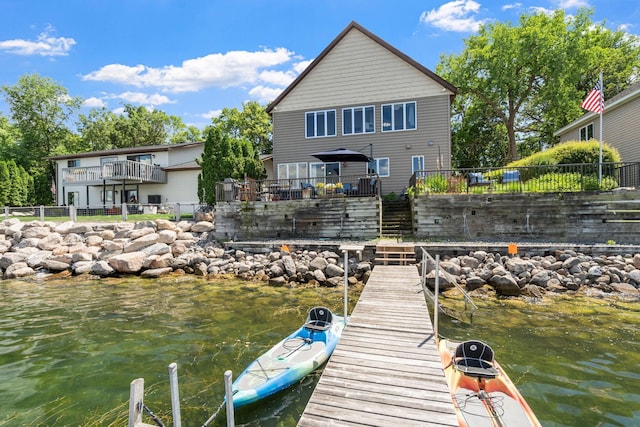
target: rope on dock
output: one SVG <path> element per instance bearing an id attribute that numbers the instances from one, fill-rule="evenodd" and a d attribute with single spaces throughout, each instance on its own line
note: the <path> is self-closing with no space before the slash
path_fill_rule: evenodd
<path id="1" fill-rule="evenodd" d="M 165 427 L 164 423 L 143 403 L 141 402 L 138 404 L 141 405 L 142 409 L 149 415 L 157 426 L 161 427 Z"/>
<path id="2" fill-rule="evenodd" d="M 223 407 L 224 407 L 226 402 L 224 400 L 219 406 L 212 416 L 203 423 L 202 427 L 207 427 L 217 416 Z"/>

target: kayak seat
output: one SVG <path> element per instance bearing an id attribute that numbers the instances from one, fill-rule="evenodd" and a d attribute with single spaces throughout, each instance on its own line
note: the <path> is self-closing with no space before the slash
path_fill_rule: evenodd
<path id="1" fill-rule="evenodd" d="M 329 309 L 325 307 L 315 307 L 310 310 L 304 326 L 308 329 L 313 330 L 320 330 L 320 331 L 329 329 L 331 327 L 333 319 L 333 315 Z"/>
<path id="2" fill-rule="evenodd" d="M 454 357 L 454 367 L 467 375 L 476 378 L 486 378 L 488 379 L 495 378 L 499 373 L 493 364 L 494 360 L 494 353 L 490 346 L 480 341 L 470 340 L 457 345 Z"/>

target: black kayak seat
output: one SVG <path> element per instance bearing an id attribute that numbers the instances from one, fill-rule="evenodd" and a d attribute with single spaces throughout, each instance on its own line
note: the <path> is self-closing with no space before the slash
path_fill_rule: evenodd
<path id="1" fill-rule="evenodd" d="M 494 353 L 490 346 L 480 341 L 474 340 L 470 340 L 457 345 L 454 357 L 454 367 L 467 375 L 476 378 L 481 378 L 492 379 L 499 375 L 498 371 L 494 366 Z"/>
<path id="2" fill-rule="evenodd" d="M 333 316 L 331 312 L 328 308 L 324 307 L 315 307 L 310 310 L 304 326 L 308 329 L 313 330 L 326 330 L 330 328 L 333 320 Z"/>

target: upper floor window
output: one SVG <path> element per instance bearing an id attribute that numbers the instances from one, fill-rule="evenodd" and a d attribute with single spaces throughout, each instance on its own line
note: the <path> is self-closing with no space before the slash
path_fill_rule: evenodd
<path id="1" fill-rule="evenodd" d="M 346 135 L 354 134 L 371 133 L 375 132 L 374 107 L 372 106 L 368 106 L 364 107 L 343 108 L 343 134 Z"/>
<path id="2" fill-rule="evenodd" d="M 411 130 L 416 129 L 416 101 L 400 103 L 382 105 L 382 131 L 392 131 Z"/>
<path id="3" fill-rule="evenodd" d="M 79 167 L 80 165 L 80 160 L 76 159 L 72 159 L 74 160 L 68 160 L 67 163 L 67 167 Z"/>
<path id="4" fill-rule="evenodd" d="M 326 110 L 324 111 L 307 112 L 305 115 L 306 138 L 324 137 L 335 136 L 336 134 L 336 110 Z"/>
<path id="5" fill-rule="evenodd" d="M 580 128 L 580 141 L 588 141 L 594 138 L 594 127 L 593 123 L 590 124 L 584 127 Z"/>
<path id="6" fill-rule="evenodd" d="M 376 158 L 371 162 L 369 164 L 369 169 L 370 173 L 377 173 L 381 177 L 390 177 L 389 162 L 389 158 Z"/>

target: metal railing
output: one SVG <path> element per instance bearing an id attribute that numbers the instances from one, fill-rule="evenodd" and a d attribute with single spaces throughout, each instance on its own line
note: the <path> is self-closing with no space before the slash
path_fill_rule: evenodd
<path id="1" fill-rule="evenodd" d="M 425 194 L 450 193 L 469 193 L 473 194 L 494 193 L 541 192 L 567 192 L 604 191 L 622 187 L 640 187 L 640 163 L 618 163 L 602 163 L 602 180 L 599 179 L 599 167 L 598 163 L 578 164 L 561 164 L 557 165 L 498 168 L 473 168 L 450 170 L 429 170 L 417 171 L 412 175 L 407 192 L 412 197 Z"/>
<path id="2" fill-rule="evenodd" d="M 369 174 L 367 175 L 345 175 L 325 177 L 315 177 L 269 180 L 254 180 L 250 179 L 242 180 L 227 179 L 216 184 L 216 202 L 243 201 L 273 201 L 349 197 L 379 197 L 381 193 L 381 184 L 378 174 Z"/>
<path id="3" fill-rule="evenodd" d="M 61 174 L 63 184 L 78 184 L 99 183 L 103 181 L 134 181 L 146 183 L 167 183 L 166 172 L 159 166 L 134 161 L 126 160 L 106 163 L 100 166 L 84 167 L 75 167 L 62 169 Z"/>
<path id="4" fill-rule="evenodd" d="M 119 204 L 90 205 L 76 206 L 72 205 L 64 206 L 44 206 L 4 207 L 4 219 L 16 218 L 22 221 L 31 221 L 35 220 L 44 221 L 96 221 L 108 220 L 119 221 L 127 221 L 131 215 L 135 219 L 136 215 L 140 215 L 177 220 L 191 218 L 195 218 L 197 213 L 206 211 L 209 207 L 198 203 L 152 204 L 140 204 L 123 203 Z"/>

